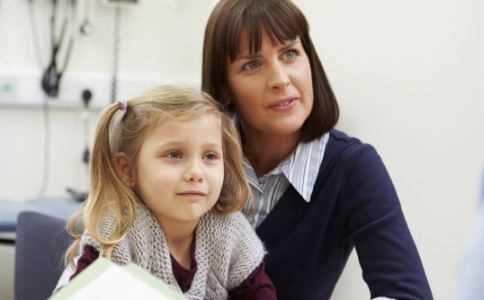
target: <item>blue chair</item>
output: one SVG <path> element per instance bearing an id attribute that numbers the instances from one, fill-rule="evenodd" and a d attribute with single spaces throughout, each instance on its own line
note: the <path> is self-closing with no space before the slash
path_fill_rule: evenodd
<path id="1" fill-rule="evenodd" d="M 25 211 L 18 215 L 16 230 L 15 271 L 15 277 L 14 288 L 16 300 L 36 300 L 49 298 L 64 268 L 63 261 L 64 254 L 72 239 L 65 229 L 65 220 L 37 212 Z"/>

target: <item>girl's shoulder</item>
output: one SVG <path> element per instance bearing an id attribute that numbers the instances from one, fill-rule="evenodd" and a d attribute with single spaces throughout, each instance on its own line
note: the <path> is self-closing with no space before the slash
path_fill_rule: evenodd
<path id="1" fill-rule="evenodd" d="M 217 256 L 222 252 L 224 256 L 228 255 L 235 259 L 235 257 L 244 256 L 242 257 L 253 255 L 255 259 L 261 261 L 265 253 L 264 246 L 245 216 L 240 211 L 227 214 L 209 213 L 201 220 L 199 229 L 200 235 L 207 245 Z"/>
<path id="2" fill-rule="evenodd" d="M 241 235 L 252 235 L 256 236 L 255 232 L 244 215 L 239 211 L 235 212 L 224 214 L 214 212 L 210 212 L 205 215 L 200 221 L 200 225 L 204 231 L 211 233 L 215 237 L 233 237 L 233 235 L 239 236 Z"/>
<path id="3" fill-rule="evenodd" d="M 197 247 L 205 247 L 208 251 L 209 264 L 212 271 L 216 273 L 216 278 L 224 279 L 222 285 L 229 289 L 229 290 L 241 284 L 262 262 L 266 252 L 261 241 L 245 217 L 241 212 L 235 212 L 227 214 L 220 214 L 210 212 L 203 217 L 199 225 L 197 239 Z"/>

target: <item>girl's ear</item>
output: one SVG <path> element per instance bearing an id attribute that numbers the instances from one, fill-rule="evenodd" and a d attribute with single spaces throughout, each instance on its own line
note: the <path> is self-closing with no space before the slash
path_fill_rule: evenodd
<path id="1" fill-rule="evenodd" d="M 114 162 L 117 175 L 126 183 L 129 187 L 134 188 L 136 182 L 135 181 L 135 172 L 134 165 L 125 153 L 121 152 L 117 152 L 119 153 L 114 154 Z"/>

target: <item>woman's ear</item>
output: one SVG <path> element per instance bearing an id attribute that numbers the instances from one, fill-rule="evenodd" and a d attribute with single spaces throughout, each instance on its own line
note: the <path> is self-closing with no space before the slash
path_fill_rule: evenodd
<path id="1" fill-rule="evenodd" d="M 115 169 L 117 174 L 129 187 L 134 188 L 135 184 L 135 174 L 134 165 L 128 157 L 124 152 L 119 152 L 115 154 L 114 155 L 114 159 Z"/>

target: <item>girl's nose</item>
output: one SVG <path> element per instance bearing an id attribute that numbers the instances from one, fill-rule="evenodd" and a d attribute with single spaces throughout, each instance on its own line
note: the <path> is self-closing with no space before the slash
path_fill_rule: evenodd
<path id="1" fill-rule="evenodd" d="M 200 166 L 198 162 L 192 162 L 188 167 L 184 175 L 184 180 L 188 182 L 203 182 L 203 173 Z"/>
<path id="2" fill-rule="evenodd" d="M 184 177 L 185 181 L 189 182 L 193 182 L 193 183 L 197 182 L 199 183 L 203 182 L 203 176 L 200 175 L 195 173 L 186 173 Z"/>

